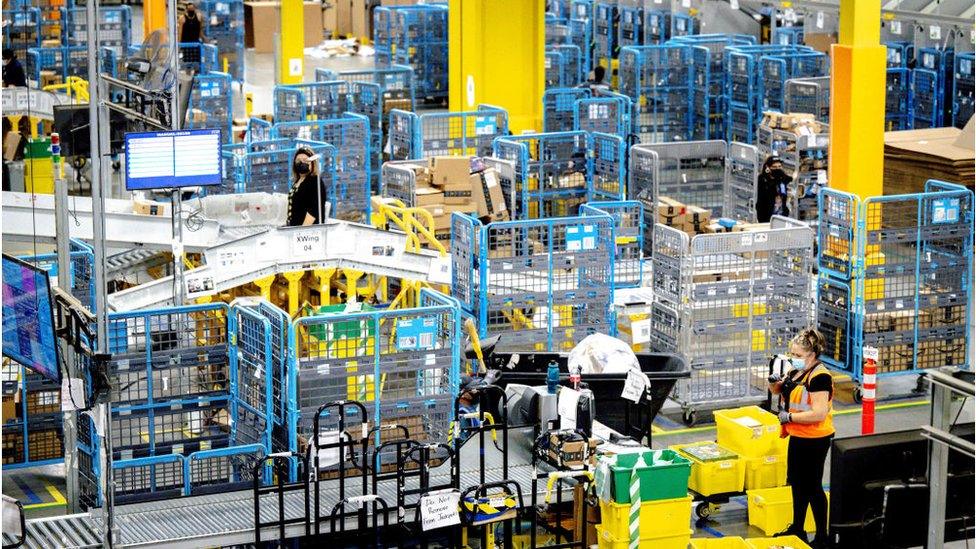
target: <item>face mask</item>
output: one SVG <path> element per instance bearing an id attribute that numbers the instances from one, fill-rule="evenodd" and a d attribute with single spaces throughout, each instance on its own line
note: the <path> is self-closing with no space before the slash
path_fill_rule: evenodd
<path id="1" fill-rule="evenodd" d="M 310 173 L 310 167 L 308 163 L 302 162 L 296 162 L 294 166 L 294 170 L 297 174 L 304 175 Z"/>
<path id="2" fill-rule="evenodd" d="M 801 370 L 805 368 L 805 364 L 804 360 L 799 358 L 793 357 L 791 357 L 790 360 L 792 364 L 795 369 Z"/>

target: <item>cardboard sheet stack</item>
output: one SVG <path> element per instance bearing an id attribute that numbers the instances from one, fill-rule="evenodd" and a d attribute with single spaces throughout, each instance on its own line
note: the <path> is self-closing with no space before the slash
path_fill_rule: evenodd
<path id="1" fill-rule="evenodd" d="M 479 157 L 439 156 L 429 158 L 426 164 L 419 160 L 415 165 L 408 166 L 414 171 L 416 182 L 414 206 L 427 209 L 433 215 L 435 238 L 444 243 L 449 242 L 451 234 L 451 213 L 456 212 L 473 214 L 484 222 L 504 221 L 510 218 L 505 202 L 497 172 L 492 168 L 486 167 Z"/>
<path id="2" fill-rule="evenodd" d="M 885 133 L 884 160 L 884 195 L 917 193 L 923 192 L 926 180 L 933 179 L 962 184 L 973 190 L 976 173 L 974 157 L 973 135 L 974 129 L 972 119 L 964 130 L 953 128 L 940 128 L 911 130 Z"/>

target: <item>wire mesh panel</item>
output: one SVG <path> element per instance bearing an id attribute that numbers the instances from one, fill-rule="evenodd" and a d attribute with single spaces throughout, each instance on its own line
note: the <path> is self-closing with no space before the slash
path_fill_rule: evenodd
<path id="1" fill-rule="evenodd" d="M 760 107 L 762 112 L 770 110 L 784 112 L 785 104 L 786 82 L 790 79 L 794 78 L 826 76 L 828 72 L 827 56 L 819 52 L 814 53 L 803 53 L 772 55 L 761 57 L 759 67 L 761 72 L 759 81 Z"/>
<path id="2" fill-rule="evenodd" d="M 219 71 L 220 69 L 217 46 L 210 44 L 195 42 L 189 43 L 180 43 L 178 47 L 179 65 L 181 70 L 190 72 L 201 75 Z"/>
<path id="3" fill-rule="evenodd" d="M 390 160 L 400 160 L 422 158 L 422 143 L 419 116 L 412 112 L 395 109 L 389 113 L 388 140 L 387 146 Z"/>
<path id="4" fill-rule="evenodd" d="M 549 88 L 543 93 L 543 122 L 544 132 L 572 131 L 574 127 L 575 114 L 575 105 L 577 100 L 592 97 L 591 91 L 587 88 Z"/>
<path id="5" fill-rule="evenodd" d="M 185 128 L 213 128 L 220 129 L 223 141 L 232 141 L 233 109 L 233 98 L 232 79 L 230 75 L 226 73 L 211 72 L 204 75 L 194 75 L 188 110 L 188 117 Z"/>
<path id="6" fill-rule="evenodd" d="M 508 135 L 508 113 L 503 109 L 484 105 L 480 105 L 476 111 L 441 113 L 428 113 L 421 115 L 419 120 L 422 150 L 422 157 L 441 156 L 463 156 L 468 155 L 489 156 L 492 149 L 492 142 L 496 137 Z"/>
<path id="7" fill-rule="evenodd" d="M 610 60 L 617 58 L 617 49 L 616 40 L 618 19 L 617 14 L 617 0 L 593 0 L 593 22 L 594 62 L 610 69 Z"/>
<path id="8" fill-rule="evenodd" d="M 471 264 L 470 251 L 459 249 L 460 242 L 469 242 L 470 232 L 463 239 L 453 238 L 451 246 L 454 268 L 475 267 L 464 273 L 455 273 L 452 293 L 468 308 L 467 297 L 478 302 L 469 312 L 477 312 L 476 322 L 483 337 L 501 334 L 501 343 L 505 348 L 532 350 L 569 350 L 591 333 L 615 334 L 612 313 L 614 242 L 612 217 L 595 215 L 583 217 L 554 218 L 526 221 L 498 222 L 485 225 L 469 217 L 466 223 L 477 233 L 479 258 L 476 266 Z M 454 214 L 454 229 L 463 230 L 462 214 Z"/>
<path id="9" fill-rule="evenodd" d="M 642 204 L 637 201 L 607 201 L 605 202 L 589 202 L 581 206 L 580 211 L 581 216 L 596 215 L 608 215 L 614 219 L 615 250 L 614 255 L 614 288 L 620 288 L 641 287 L 643 278 L 643 265 L 642 261 L 644 217 Z"/>
<path id="10" fill-rule="evenodd" d="M 547 46 L 568 43 L 570 39 L 570 30 L 568 25 L 562 24 L 560 20 L 551 17 L 547 14 L 545 25 L 545 43 Z"/>
<path id="11" fill-rule="evenodd" d="M 644 28 L 644 45 L 660 45 L 665 43 L 668 39 L 671 33 L 671 19 L 672 15 L 669 9 L 649 9 L 644 12 L 645 21 Z"/>
<path id="12" fill-rule="evenodd" d="M 366 117 L 352 113 L 348 113 L 341 118 L 300 122 L 286 122 L 274 124 L 272 136 L 308 139 L 328 143 L 335 147 L 335 176 L 329 187 L 329 198 L 332 204 L 332 216 L 351 221 L 368 221 L 371 209 L 370 202 L 371 191 L 370 174 L 371 165 L 369 121 Z"/>
<path id="13" fill-rule="evenodd" d="M 10 10 L 4 9 L 2 13 L 3 20 L 8 23 L 3 25 L 4 47 L 13 49 L 21 59 L 25 59 L 25 54 L 29 48 L 40 47 L 42 39 L 42 19 L 40 10 L 36 7 L 21 6 Z"/>
<path id="14" fill-rule="evenodd" d="M 855 337 L 854 328 L 851 323 L 854 318 L 854 310 L 853 295 L 849 282 L 836 279 L 824 273 L 819 276 L 817 291 L 817 328 L 824 336 L 826 343 L 826 350 L 820 358 L 827 364 L 836 369 L 850 372 L 849 367 L 852 363 L 850 359 L 851 348 Z"/>
<path id="15" fill-rule="evenodd" d="M 812 317 L 811 275 L 813 263 L 813 233 L 809 227 L 788 219 L 775 217 L 768 228 L 745 232 L 706 234 L 689 237 L 686 233 L 662 224 L 655 224 L 652 286 L 658 299 L 652 308 L 652 345 L 655 351 L 677 352 L 687 358 L 692 367 L 692 378 L 676 387 L 675 398 L 686 410 L 707 407 L 723 406 L 730 402 L 755 402 L 766 398 L 765 373 L 769 354 L 788 345 L 790 338 L 811 323 Z"/>
<path id="16" fill-rule="evenodd" d="M 243 0 L 201 0 L 199 7 L 203 15 L 204 33 L 208 40 L 212 40 L 218 51 L 219 61 L 219 66 L 218 70 L 229 73 L 235 81 L 243 82 L 244 78 L 245 29 L 244 6 Z"/>
<path id="17" fill-rule="evenodd" d="M 71 295 L 77 299 L 82 305 L 94 312 L 95 302 L 94 265 L 94 253 L 93 248 L 81 240 L 71 239 L 70 244 L 69 259 L 71 264 L 70 281 Z M 57 285 L 59 273 L 57 262 L 57 255 L 53 253 L 19 257 L 20 259 L 46 270 L 51 277 L 51 286 Z"/>
<path id="18" fill-rule="evenodd" d="M 624 200 L 626 196 L 626 184 L 627 180 L 626 167 L 626 143 L 620 136 L 595 132 L 591 134 L 592 164 L 591 176 L 589 180 L 588 199 L 593 200 Z"/>
<path id="19" fill-rule="evenodd" d="M 631 135 L 631 103 L 628 97 L 615 93 L 613 97 L 603 96 L 578 99 L 575 104 L 573 130 L 613 134 L 625 139 Z"/>
<path id="20" fill-rule="evenodd" d="M 547 50 L 555 51 L 563 55 L 561 60 L 563 72 L 561 80 L 562 83 L 560 87 L 565 87 L 578 85 L 586 80 L 586 75 L 583 71 L 582 50 L 578 45 L 570 44 L 548 45 Z"/>
<path id="21" fill-rule="evenodd" d="M 585 80 L 593 66 L 593 59 L 592 55 L 593 47 L 591 17 L 575 17 L 569 21 L 570 35 L 570 43 L 579 48 L 581 56 L 581 64 L 580 68 L 581 80 Z"/>
<path id="22" fill-rule="evenodd" d="M 250 455 L 254 460 L 270 451 L 272 401 L 271 397 L 272 353 L 269 322 L 262 317 L 246 318 L 243 325 L 236 324 L 241 315 L 232 315 L 227 306 L 221 304 L 178 307 L 160 310 L 110 314 L 108 350 L 113 354 L 110 364 L 113 464 L 118 480 L 116 502 L 134 501 L 189 494 L 204 486 L 231 486 L 249 479 L 241 477 L 249 469 L 241 456 Z M 101 476 L 98 463 L 99 441 L 91 422 L 85 421 L 78 437 L 84 479 L 94 480 Z M 94 487 L 86 492 L 101 495 Z"/>
<path id="23" fill-rule="evenodd" d="M 679 37 L 698 34 L 700 25 L 698 18 L 686 13 L 672 13 L 671 20 L 670 37 Z"/>
<path id="24" fill-rule="evenodd" d="M 784 113 L 807 113 L 812 114 L 820 121 L 825 123 L 829 122 L 829 105 L 830 99 L 829 76 L 817 77 L 793 78 L 786 81 L 785 92 Z"/>
<path id="25" fill-rule="evenodd" d="M 409 66 L 414 72 L 416 96 L 420 98 L 446 98 L 448 87 L 447 5 L 417 5 L 413 6 L 381 7 L 374 10 L 373 38 L 379 62 L 386 64 L 397 64 Z"/>
<path id="26" fill-rule="evenodd" d="M 11 360 L 4 357 L 2 368 L 4 409 L 2 462 L 4 470 L 58 463 L 64 459 L 60 385 Z"/>
<path id="27" fill-rule="evenodd" d="M 293 326 L 294 366 L 298 379 L 291 398 L 296 404 L 291 419 L 291 429 L 297 436 L 299 449 L 313 437 L 313 420 L 320 405 L 339 400 L 356 400 L 367 406 L 371 426 L 398 424 L 408 426 L 411 438 L 420 442 L 446 442 L 453 406 L 453 397 L 458 391 L 460 357 L 459 306 L 455 300 L 441 296 L 431 298 L 430 306 L 398 310 L 341 313 L 312 316 L 296 320 Z M 323 416 L 320 420 L 320 438 L 337 429 L 337 416 Z"/>
<path id="28" fill-rule="evenodd" d="M 616 42 L 619 48 L 630 46 L 642 45 L 644 34 L 644 10 L 640 2 L 622 2 L 618 9 L 618 20 Z"/>
<path id="29" fill-rule="evenodd" d="M 976 65 L 976 56 L 971 52 L 960 53 L 955 56 L 955 67 L 953 81 L 952 104 L 952 120 L 954 126 L 961 128 L 971 119 L 974 113 L 974 65 Z"/>
<path id="30" fill-rule="evenodd" d="M 888 67 L 886 77 L 885 131 L 896 131 L 908 129 L 910 121 L 910 69 Z"/>
<path id="31" fill-rule="evenodd" d="M 543 134 L 526 134 L 496 139 L 494 146 L 494 156 L 515 162 L 515 180 L 510 183 L 515 186 L 505 190 L 515 206 L 514 215 L 517 219 L 531 219 L 575 215 L 580 204 L 586 201 L 591 175 L 589 158 L 590 138 L 588 133 L 575 131 Z"/>
<path id="32" fill-rule="evenodd" d="M 98 32 L 99 46 L 111 47 L 119 53 L 125 52 L 131 42 L 131 29 L 132 23 L 131 8 L 127 6 L 108 7 L 103 5 L 99 10 Z M 85 46 L 89 41 L 87 37 L 87 10 L 83 7 L 67 8 L 62 11 L 62 18 L 64 26 L 64 44 L 71 46 Z"/>
<path id="33" fill-rule="evenodd" d="M 727 144 L 723 141 L 704 141 L 685 143 L 667 143 L 648 145 L 640 145 L 639 149 L 657 152 L 657 163 L 655 167 L 655 178 L 652 183 L 655 203 L 662 197 L 667 197 L 687 205 L 692 205 L 711 210 L 712 216 L 717 217 L 722 215 L 725 202 L 725 164 L 727 153 Z"/>
<path id="34" fill-rule="evenodd" d="M 910 85 L 911 89 L 910 94 L 912 107 L 910 113 L 910 121 L 911 127 L 916 129 L 937 127 L 940 125 L 939 118 L 939 76 L 935 71 L 917 68 L 911 71 Z"/>
<path id="35" fill-rule="evenodd" d="M 726 164 L 726 178 L 725 197 L 723 215 L 734 220 L 749 223 L 756 222 L 756 214 L 757 184 L 760 166 L 757 147 L 750 145 L 734 142 L 728 144 L 728 154 Z"/>
<path id="36" fill-rule="evenodd" d="M 544 54 L 544 80 L 546 88 L 556 88 L 572 84 L 563 82 L 565 73 L 564 68 L 564 58 L 561 52 L 547 48 Z"/>
<path id="37" fill-rule="evenodd" d="M 693 73 L 693 116 L 694 122 L 693 138 L 697 140 L 708 139 L 725 139 L 725 119 L 727 107 L 726 90 L 725 46 L 753 44 L 756 40 L 752 36 L 742 35 L 708 34 L 677 37 L 672 39 L 673 43 L 685 44 L 692 47 Z"/>
<path id="38" fill-rule="evenodd" d="M 414 73 L 412 67 L 396 64 L 378 66 L 362 69 L 358 68 L 333 70 L 322 68 L 316 68 L 316 81 L 327 81 L 344 80 L 348 82 L 359 82 L 378 84 L 384 100 L 384 113 L 388 113 L 393 107 L 411 111 L 415 109 L 415 92 Z"/>
<path id="39" fill-rule="evenodd" d="M 264 141 L 254 141 L 237 148 L 224 149 L 225 168 L 232 165 L 237 173 L 235 180 L 228 180 L 219 188 L 210 188 L 210 193 L 250 192 L 289 193 L 292 179 L 292 166 L 294 155 L 299 147 L 307 147 L 320 156 L 317 162 L 318 173 L 320 181 L 326 189 L 331 189 L 335 178 L 336 167 L 335 162 L 336 155 L 335 148 L 327 143 L 297 139 L 272 139 Z"/>
<path id="40" fill-rule="evenodd" d="M 619 71 L 620 93 L 630 97 L 633 104 L 633 132 L 640 143 L 652 143 L 690 140 L 693 132 L 692 83 L 692 50 L 689 46 L 673 45 L 628 47 L 621 50 Z"/>
<path id="41" fill-rule="evenodd" d="M 847 193 L 825 189 L 818 194 L 818 231 L 817 235 L 818 263 L 818 271 L 840 280 L 851 280 L 854 274 L 853 261 L 857 253 L 856 240 L 858 221 L 858 203 L 856 197 Z"/>

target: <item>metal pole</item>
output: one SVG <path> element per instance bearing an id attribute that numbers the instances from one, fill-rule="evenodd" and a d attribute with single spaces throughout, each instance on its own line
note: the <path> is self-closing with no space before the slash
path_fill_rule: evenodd
<path id="1" fill-rule="evenodd" d="M 58 277 L 58 287 L 67 292 L 71 292 L 71 282 L 73 271 L 70 256 L 70 228 L 68 222 L 68 183 L 64 176 L 62 160 L 55 163 L 55 218 Z M 64 412 L 63 425 L 66 484 L 66 511 L 70 514 L 79 512 L 78 491 L 77 439 L 77 413 L 73 410 Z M 69 345 L 61 343 L 61 351 L 65 361 L 69 392 L 71 380 L 79 377 L 75 362 L 74 349 Z"/>
<path id="2" fill-rule="evenodd" d="M 89 1 L 86 5 L 86 29 L 88 57 L 90 136 L 92 180 L 92 208 L 95 292 L 96 296 L 95 308 L 97 335 L 97 348 L 99 353 L 106 353 L 108 348 L 107 321 L 107 287 L 105 257 L 105 194 L 110 187 L 110 182 L 102 177 L 111 171 L 104 171 L 107 150 L 102 148 L 108 139 L 108 111 L 100 106 L 101 86 L 98 76 L 98 47 L 99 41 L 98 24 L 99 10 L 97 1 Z M 109 549 L 113 548 L 114 510 L 114 484 L 112 471 L 111 424 L 111 408 L 106 402 L 94 408 L 95 422 L 99 427 L 100 448 L 99 459 L 101 474 L 103 533 L 103 546 Z"/>
<path id="3" fill-rule="evenodd" d="M 945 527 L 947 492 L 948 458 L 949 449 L 945 444 L 929 441 L 930 449 L 928 473 L 930 496 L 930 501 L 928 517 L 928 528 L 927 547 L 935 548 L 943 546 L 945 534 Z M 950 389 L 934 381 L 931 385 L 932 390 L 930 423 L 934 428 L 947 433 L 950 426 L 951 402 L 951 393 Z"/>
<path id="4" fill-rule="evenodd" d="M 173 283 L 174 303 L 177 307 L 185 303 L 184 279 L 182 229 L 182 193 L 180 189 L 174 189 L 172 194 L 173 268 Z M 177 19 L 177 9 L 176 0 L 167 0 L 167 9 L 169 41 L 171 45 L 170 68 L 173 79 L 170 102 L 172 130 L 181 130 L 181 119 L 179 111 L 180 86 L 179 71 L 180 67 L 179 60 L 179 31 Z"/>

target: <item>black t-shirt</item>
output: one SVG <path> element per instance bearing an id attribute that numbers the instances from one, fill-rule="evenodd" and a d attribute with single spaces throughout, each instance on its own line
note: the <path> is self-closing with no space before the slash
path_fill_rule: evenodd
<path id="1" fill-rule="evenodd" d="M 12 59 L 8 64 L 3 67 L 3 78 L 2 78 L 4 87 L 10 86 L 25 87 L 27 86 L 27 82 L 24 68 L 18 59 Z"/>
<path id="2" fill-rule="evenodd" d="M 757 192 L 756 203 L 757 221 L 761 223 L 768 222 L 773 214 L 788 216 L 789 211 L 786 205 L 786 186 L 790 181 L 788 177 L 784 177 L 782 180 L 774 175 L 763 172 L 759 175 L 757 183 Z M 775 199 L 778 195 L 781 199 L 782 203 L 782 212 L 774 212 Z"/>
<path id="3" fill-rule="evenodd" d="M 827 391 L 832 399 L 833 392 L 832 376 L 827 372 L 818 372 L 809 377 L 806 378 L 806 385 L 808 393 Z M 789 374 L 793 378 L 797 372 L 796 369 Z M 802 377 L 796 381 L 799 383 L 805 379 Z"/>
<path id="4" fill-rule="evenodd" d="M 314 224 L 322 221 L 319 217 L 321 211 L 324 215 L 328 201 L 327 192 L 316 174 L 309 174 L 299 183 L 293 184 L 289 194 L 287 226 L 301 226 L 308 214 L 315 218 Z M 318 204 L 319 196 L 321 196 L 321 210 Z"/>
<path id="5" fill-rule="evenodd" d="M 200 42 L 201 34 L 201 22 L 198 13 L 194 18 L 185 17 L 180 34 L 180 42 L 185 43 L 189 43 Z"/>

